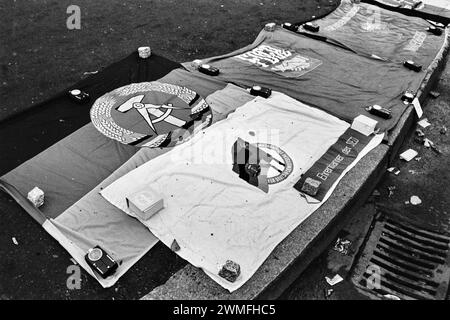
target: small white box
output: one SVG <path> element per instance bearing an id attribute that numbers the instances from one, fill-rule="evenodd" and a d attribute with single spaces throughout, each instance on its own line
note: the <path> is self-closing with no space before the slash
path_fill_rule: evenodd
<path id="1" fill-rule="evenodd" d="M 44 191 L 37 187 L 35 187 L 28 193 L 27 197 L 29 201 L 30 200 L 36 208 L 38 208 L 44 204 Z"/>
<path id="2" fill-rule="evenodd" d="M 126 198 L 126 202 L 129 209 L 140 218 L 144 220 L 148 220 L 152 216 L 159 211 L 164 207 L 163 199 L 158 193 L 148 187 L 127 197 Z"/>
<path id="3" fill-rule="evenodd" d="M 352 124 L 351 127 L 352 129 L 361 133 L 365 135 L 366 136 L 368 136 L 374 132 L 376 128 L 378 122 L 375 120 L 363 115 L 359 115 L 354 119 Z"/>
<path id="4" fill-rule="evenodd" d="M 145 59 L 151 56 L 151 48 L 147 46 L 145 47 L 139 47 L 138 50 L 139 57 Z"/>

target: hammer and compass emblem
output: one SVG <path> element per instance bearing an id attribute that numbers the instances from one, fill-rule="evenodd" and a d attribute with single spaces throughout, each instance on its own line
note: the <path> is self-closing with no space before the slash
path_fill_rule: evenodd
<path id="1" fill-rule="evenodd" d="M 106 136 L 122 143 L 138 147 L 159 148 L 168 148 L 186 142 L 192 136 L 212 123 L 212 112 L 207 102 L 198 94 L 189 88 L 161 82 L 160 81 L 134 83 L 118 88 L 103 95 L 95 101 L 90 111 L 91 120 L 96 129 Z"/>
<path id="2" fill-rule="evenodd" d="M 145 96 L 146 95 L 138 95 L 131 98 L 117 108 L 118 111 L 124 113 L 134 109 L 141 115 L 152 130 L 157 134 L 154 124 L 159 122 L 164 121 L 178 127 L 181 127 L 186 124 L 186 121 L 177 118 L 171 115 L 173 110 L 178 110 L 189 109 L 185 107 L 177 107 L 170 103 L 166 104 L 159 105 L 155 105 L 150 103 L 144 103 L 142 102 Z M 154 116 L 153 120 L 150 115 Z"/>

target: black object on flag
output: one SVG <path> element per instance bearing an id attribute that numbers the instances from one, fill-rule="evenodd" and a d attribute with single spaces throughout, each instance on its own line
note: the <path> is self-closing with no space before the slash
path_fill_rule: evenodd
<path id="1" fill-rule="evenodd" d="M 267 173 L 270 167 L 271 156 L 261 149 L 240 138 L 233 144 L 232 153 L 233 151 L 233 171 L 240 175 L 238 176 L 250 184 L 255 186 L 267 193 L 269 188 L 268 186 Z"/>

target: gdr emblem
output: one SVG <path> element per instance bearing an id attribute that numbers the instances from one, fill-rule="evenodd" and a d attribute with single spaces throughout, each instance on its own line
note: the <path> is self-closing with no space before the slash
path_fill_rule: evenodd
<path id="1" fill-rule="evenodd" d="M 293 161 L 283 150 L 273 145 L 265 143 L 258 143 L 252 144 L 240 138 L 234 144 L 232 149 L 233 157 L 233 171 L 238 174 L 240 178 L 264 191 L 268 193 L 270 184 L 275 184 L 285 180 L 293 171 Z"/>
<path id="2" fill-rule="evenodd" d="M 128 85 L 109 92 L 95 101 L 90 113 L 93 125 L 103 134 L 122 143 L 143 147 L 170 147 L 186 141 L 195 133 L 211 124 L 212 120 L 212 113 L 207 103 L 195 92 L 185 87 L 157 82 L 142 82 Z"/>

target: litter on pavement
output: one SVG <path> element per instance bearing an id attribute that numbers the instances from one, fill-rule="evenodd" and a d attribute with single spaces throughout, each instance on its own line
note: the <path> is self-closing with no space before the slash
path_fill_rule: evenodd
<path id="1" fill-rule="evenodd" d="M 389 192 L 388 197 L 390 197 L 395 193 L 393 192 L 396 188 L 396 186 L 388 186 L 388 190 Z"/>
<path id="2" fill-rule="evenodd" d="M 424 142 L 423 142 L 425 147 L 429 148 L 433 145 L 435 144 L 430 140 L 428 138 L 424 138 Z"/>
<path id="3" fill-rule="evenodd" d="M 326 280 L 329 285 L 333 286 L 339 283 L 344 280 L 339 274 L 336 274 L 333 278 L 325 277 Z"/>
<path id="4" fill-rule="evenodd" d="M 426 128 L 432 124 L 427 120 L 429 119 L 425 118 L 416 123 L 420 126 L 425 129 Z"/>
<path id="5" fill-rule="evenodd" d="M 396 167 L 391 167 L 387 169 L 387 171 L 394 174 L 394 175 L 398 175 L 400 173 L 400 169 L 399 169 Z"/>
<path id="6" fill-rule="evenodd" d="M 418 136 L 421 137 L 425 136 L 425 135 L 422 130 L 418 128 L 419 129 L 415 129 L 417 130 L 415 131 Z"/>
<path id="7" fill-rule="evenodd" d="M 436 91 L 431 91 L 429 92 L 430 96 L 434 99 L 437 99 L 440 95 L 440 93 Z"/>
<path id="8" fill-rule="evenodd" d="M 328 298 L 333 294 L 334 290 L 335 289 L 331 289 L 331 288 L 329 289 L 325 289 L 324 292 L 325 298 Z"/>
<path id="9" fill-rule="evenodd" d="M 400 159 L 404 160 L 408 162 L 415 158 L 418 154 L 418 152 L 412 149 L 409 149 L 401 154 L 400 155 Z"/>
<path id="10" fill-rule="evenodd" d="M 350 240 L 338 238 L 333 248 L 333 250 L 338 252 L 344 255 L 347 255 L 350 247 L 352 243 Z"/>

